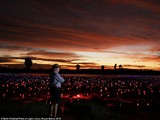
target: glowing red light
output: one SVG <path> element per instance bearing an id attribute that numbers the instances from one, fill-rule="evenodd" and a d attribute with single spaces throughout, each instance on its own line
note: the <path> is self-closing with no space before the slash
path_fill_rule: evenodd
<path id="1" fill-rule="evenodd" d="M 80 98 L 80 96 L 81 95 L 77 94 L 77 98 Z"/>
<path id="2" fill-rule="evenodd" d="M 146 95 L 146 91 L 143 91 L 143 94 Z"/>
<path id="3" fill-rule="evenodd" d="M 99 91 L 102 92 L 102 89 Z"/>
<path id="4" fill-rule="evenodd" d="M 22 98 L 24 98 L 24 94 L 22 94 Z"/>

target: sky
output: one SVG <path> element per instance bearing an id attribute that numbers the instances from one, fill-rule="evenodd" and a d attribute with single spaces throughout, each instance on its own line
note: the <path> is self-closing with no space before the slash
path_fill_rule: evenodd
<path id="1" fill-rule="evenodd" d="M 137 69 L 145 69 L 160 70 L 160 1 L 158 0 L 15 0 L 11 1 L 7 0 L 1 0 L 0 3 L 0 66 L 5 67 L 24 68 L 24 58 L 29 57 L 31 58 L 33 63 L 32 68 L 41 68 L 48 69 L 52 65 L 56 63 L 60 64 L 65 69 L 75 69 L 75 67 L 78 63 L 84 69 L 100 68 L 103 64 L 106 69 L 112 69 L 115 64 L 124 66 L 122 68 Z"/>

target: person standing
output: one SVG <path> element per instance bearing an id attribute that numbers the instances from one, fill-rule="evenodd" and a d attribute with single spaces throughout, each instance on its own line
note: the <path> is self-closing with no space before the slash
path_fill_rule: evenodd
<path id="1" fill-rule="evenodd" d="M 57 113 L 58 105 L 60 101 L 61 97 L 61 83 L 63 83 L 65 81 L 63 77 L 61 77 L 59 73 L 60 69 L 60 66 L 58 64 L 54 64 L 53 66 L 52 64 L 52 70 L 50 76 L 50 87 L 51 103 L 52 103 L 51 106 L 50 113 L 50 117 L 57 117 Z"/>

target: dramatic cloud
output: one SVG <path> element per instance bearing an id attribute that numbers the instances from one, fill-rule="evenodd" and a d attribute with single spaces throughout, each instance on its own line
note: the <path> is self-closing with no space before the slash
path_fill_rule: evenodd
<path id="1" fill-rule="evenodd" d="M 127 64 L 122 66 L 125 68 L 125 67 L 130 68 L 145 68 L 147 66 L 143 65 L 129 65 Z"/>
<path id="2" fill-rule="evenodd" d="M 132 57 L 132 61 L 138 61 L 140 57 L 142 61 L 149 60 L 151 64 L 156 66 L 153 62 L 159 62 L 160 26 L 160 10 L 159 8 L 160 4 L 159 0 L 111 0 L 56 0 L 52 1 L 30 0 L 24 0 L 6 1 L 4 0 L 0 2 L 0 43 L 1 57 L 4 55 L 9 55 L 13 57 L 23 57 L 28 56 L 38 58 L 45 62 L 46 61 L 63 62 L 69 64 L 73 64 L 74 59 L 84 62 L 99 64 L 99 65 L 104 63 L 98 63 L 99 59 L 88 59 L 88 56 L 79 55 L 79 52 L 99 52 L 99 54 L 106 52 L 108 56 L 106 57 L 115 58 L 118 56 L 124 59 L 129 65 L 134 63 L 128 63 Z M 109 61 L 109 65 L 115 64 L 111 62 L 116 62 L 116 59 Z M 148 48 L 141 50 L 142 46 L 147 46 Z M 150 55 L 152 51 L 154 55 Z M 7 61 L 11 63 L 15 61 Z M 144 63 L 147 69 L 147 64 Z M 96 57 L 93 54 L 92 57 Z"/>
<path id="3" fill-rule="evenodd" d="M 142 58 L 142 61 L 147 61 L 156 62 L 160 63 L 160 56 L 154 56 L 150 57 L 146 57 Z"/>
<path id="4" fill-rule="evenodd" d="M 50 58 L 79 58 L 81 57 L 73 53 L 65 52 L 53 52 L 41 50 L 38 51 L 38 50 L 35 51 L 29 52 L 25 54 L 21 54 L 21 55 L 28 56 L 38 56 L 36 55 Z"/>
<path id="5" fill-rule="evenodd" d="M 11 62 L 15 61 L 12 59 L 7 58 L 3 57 L 5 58 L 1 57 L 0 58 L 0 63 Z"/>
<path id="6" fill-rule="evenodd" d="M 146 9 L 151 10 L 155 12 L 160 12 L 159 6 L 160 2 L 159 0 L 151 0 L 153 1 L 149 0 L 144 0 L 146 1 L 142 0 L 136 0 L 132 1 L 128 0 L 112 0 L 113 3 L 123 4 L 127 4 L 136 5 L 138 7 Z"/>
<path id="7" fill-rule="evenodd" d="M 34 61 L 35 60 L 47 61 L 60 62 L 67 63 L 71 63 L 78 60 L 80 59 L 67 59 L 69 60 L 63 59 L 49 59 L 34 57 L 28 57 Z M 25 58 L 28 58 L 26 57 L 0 57 L 0 62 L 4 63 L 5 62 L 12 62 L 16 60 L 23 60 L 24 62 Z"/>

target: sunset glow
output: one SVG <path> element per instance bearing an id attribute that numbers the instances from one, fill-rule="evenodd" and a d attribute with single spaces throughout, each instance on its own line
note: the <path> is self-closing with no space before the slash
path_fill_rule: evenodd
<path id="1" fill-rule="evenodd" d="M 114 64 L 121 65 L 125 68 L 138 69 L 147 69 L 160 70 L 160 12 L 159 8 L 160 4 L 158 0 L 136 0 L 132 1 L 128 0 L 72 0 L 65 1 L 63 0 L 45 1 L 32 0 L 12 1 L 6 1 L 4 0 L 0 2 L 0 13 L 1 17 L 0 24 L 0 67 L 24 68 L 24 57 L 31 57 L 33 62 L 32 68 L 42 68 L 46 69 L 50 68 L 50 65 L 57 63 L 61 65 L 65 69 L 75 69 L 76 64 L 80 64 L 82 69 L 89 68 L 100 68 L 100 66 L 104 65 L 106 69 L 113 69 Z"/>

